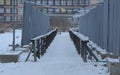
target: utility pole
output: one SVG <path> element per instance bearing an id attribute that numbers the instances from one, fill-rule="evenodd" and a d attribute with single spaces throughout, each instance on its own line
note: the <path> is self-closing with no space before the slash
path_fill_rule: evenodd
<path id="1" fill-rule="evenodd" d="M 13 46 L 13 51 L 15 51 L 15 0 L 13 0 L 13 45 L 12 48 Z"/>

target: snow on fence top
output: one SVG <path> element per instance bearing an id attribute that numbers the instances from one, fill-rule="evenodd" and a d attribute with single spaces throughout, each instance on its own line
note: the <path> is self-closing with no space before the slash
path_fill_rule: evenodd
<path id="1" fill-rule="evenodd" d="M 120 62 L 120 60 L 118 59 L 108 58 L 108 61 L 111 62 Z"/>
<path id="2" fill-rule="evenodd" d="M 46 34 L 42 35 L 39 36 L 32 39 L 32 40 L 36 40 L 49 35 L 53 32 L 57 30 L 57 28 L 56 28 L 52 30 Z"/>
<path id="3" fill-rule="evenodd" d="M 88 46 L 92 46 L 92 48 L 94 48 L 98 51 L 99 51 L 103 54 L 109 53 L 106 51 L 108 50 L 103 49 L 97 45 L 97 44 L 92 41 L 89 41 L 88 44 Z"/>
<path id="4" fill-rule="evenodd" d="M 82 34 L 78 32 L 76 32 L 71 29 L 69 30 L 71 31 L 82 40 L 84 41 L 88 41 L 90 39 L 86 36 L 85 36 Z"/>

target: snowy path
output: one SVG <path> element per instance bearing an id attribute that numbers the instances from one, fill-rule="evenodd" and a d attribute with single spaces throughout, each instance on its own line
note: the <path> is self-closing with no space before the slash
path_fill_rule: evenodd
<path id="1" fill-rule="evenodd" d="M 51 45 L 50 46 L 47 50 L 47 53 L 37 62 L 36 63 L 32 62 L 23 62 L 15 63 L 17 64 L 11 63 L 6 69 L 8 70 L 4 70 L 0 72 L 0 75 L 108 75 L 105 72 L 106 69 L 102 66 L 96 63 L 84 63 L 81 58 L 77 53 L 73 44 L 72 41 L 71 41 L 68 33 L 61 33 L 63 34 L 58 34 L 55 38 Z M 97 67 L 93 65 L 96 64 L 97 64 Z"/>

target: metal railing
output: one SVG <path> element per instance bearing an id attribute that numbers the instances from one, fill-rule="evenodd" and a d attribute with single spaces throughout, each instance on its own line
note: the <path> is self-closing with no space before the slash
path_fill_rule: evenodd
<path id="1" fill-rule="evenodd" d="M 87 46 L 87 44 L 89 41 L 89 39 L 88 38 L 80 37 L 79 34 L 77 35 L 78 34 L 70 29 L 69 32 L 71 38 L 74 44 L 79 55 L 81 55 L 81 57 L 82 57 L 84 62 L 87 62 L 87 56 L 88 54 L 93 57 L 95 57 L 93 58 L 97 61 L 99 61 L 92 51 L 93 50 L 89 50 L 91 49 Z"/>
<path id="2" fill-rule="evenodd" d="M 31 46 L 30 51 L 25 61 L 27 61 L 31 53 L 33 53 L 34 59 L 34 61 L 37 61 L 37 56 L 40 60 L 40 56 L 43 56 L 46 52 L 46 50 L 51 43 L 55 37 L 57 33 L 57 29 L 55 29 L 50 32 L 44 35 L 36 37 L 32 39 L 31 40 Z"/>

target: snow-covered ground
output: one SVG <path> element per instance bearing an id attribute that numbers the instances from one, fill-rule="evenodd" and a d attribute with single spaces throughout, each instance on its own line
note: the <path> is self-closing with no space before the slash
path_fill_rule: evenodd
<path id="1" fill-rule="evenodd" d="M 5 32 L 7 33 L 0 34 L 0 54 L 3 53 L 5 53 L 11 50 L 13 48 L 8 45 L 12 45 L 13 36 L 12 32 Z M 21 41 L 21 31 L 23 30 L 16 30 L 16 34 L 14 35 L 16 35 L 15 39 L 16 39 L 15 43 L 20 45 Z"/>
<path id="2" fill-rule="evenodd" d="M 108 75 L 107 70 L 108 72 L 107 67 L 104 67 L 102 63 L 104 62 L 90 62 L 84 63 L 81 57 L 79 56 L 81 55 L 78 55 L 76 50 L 70 38 L 68 33 L 60 33 L 62 34 L 57 34 L 57 35 L 50 46 L 47 50 L 46 54 L 45 55 L 41 57 L 41 59 L 36 62 L 27 61 L 29 62 L 20 61 L 17 63 L 10 63 L 2 64 L 1 62 L 0 67 L 0 75 Z M 26 54 L 22 54 L 22 60 L 25 60 Z M 1 33 L 0 36 L 1 38 Z M 8 35 L 10 35 L 9 33 Z M 11 39 L 10 37 L 9 39 Z M 30 59 L 31 61 L 31 58 Z"/>

